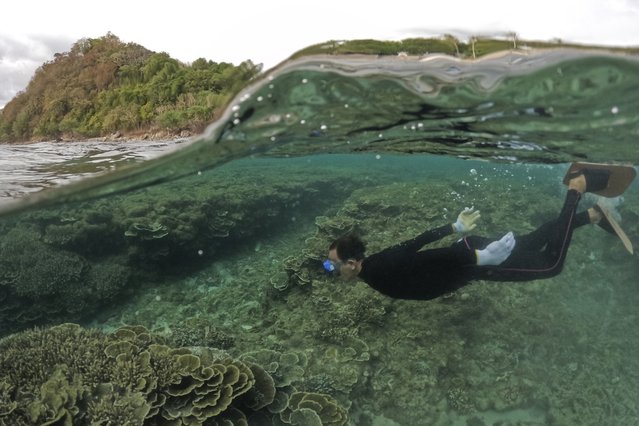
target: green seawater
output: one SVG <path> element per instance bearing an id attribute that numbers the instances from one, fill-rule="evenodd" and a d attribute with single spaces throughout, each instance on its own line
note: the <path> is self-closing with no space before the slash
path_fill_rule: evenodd
<path id="1" fill-rule="evenodd" d="M 447 425 L 639 425 L 639 315 L 639 263 L 616 238 L 594 225 L 576 229 L 562 274 L 550 279 L 518 283 L 475 282 L 447 296 L 429 301 L 392 300 L 361 283 L 346 283 L 324 275 L 321 264 L 331 240 L 347 232 L 359 232 L 372 253 L 454 220 L 463 207 L 473 206 L 482 213 L 476 234 L 498 237 L 506 232 L 527 233 L 559 213 L 566 190 L 561 181 L 571 161 L 639 163 L 639 62 L 637 57 L 559 50 L 503 55 L 471 62 L 436 56 L 420 61 L 361 57 L 307 58 L 285 64 L 244 90 L 205 134 L 171 155 L 28 197 L 4 208 L 0 217 L 0 354 L 0 424 L 38 424 L 58 416 L 78 424 L 136 418 L 145 424 L 201 419 L 199 424 L 247 424 L 260 424 Z M 157 360 L 159 349 L 148 342 L 173 348 L 177 360 L 186 347 L 205 364 L 204 352 L 262 367 L 277 396 L 262 406 L 246 401 L 269 399 L 229 385 L 229 405 L 214 413 L 193 409 L 215 405 L 196 384 L 209 380 L 205 369 L 185 367 L 193 358 L 180 358 L 180 375 L 172 385 L 148 379 L 164 368 Z M 85 358 L 107 355 L 116 373 L 109 377 L 75 366 L 70 338 L 14 343 L 30 329 L 75 323 L 127 341 L 97 354 L 87 342 Z M 620 214 L 622 226 L 636 246 L 639 233 L 639 190 L 635 181 L 622 197 L 603 201 Z M 133 340 L 122 326 L 143 326 L 150 333 Z M 601 200 L 588 193 L 579 204 L 582 210 Z M 451 236 L 428 247 L 445 247 L 460 237 Z M 72 394 L 61 403 L 50 395 Z M 123 410 L 95 409 L 100 403 Z M 44 361 L 67 357 L 67 364 Z M 295 394 L 313 399 L 300 403 Z"/>

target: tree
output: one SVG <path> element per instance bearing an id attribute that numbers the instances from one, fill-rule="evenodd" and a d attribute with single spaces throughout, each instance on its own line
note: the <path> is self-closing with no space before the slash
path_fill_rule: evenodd
<path id="1" fill-rule="evenodd" d="M 512 31 L 513 32 L 509 32 L 508 35 L 512 40 L 513 42 L 513 49 L 517 49 L 517 38 L 518 36 L 516 32 Z"/>
<path id="2" fill-rule="evenodd" d="M 444 36 L 444 40 L 449 43 L 453 45 L 456 53 L 456 57 L 460 55 L 459 48 L 458 44 L 459 42 L 457 38 L 450 34 L 445 34 Z"/>

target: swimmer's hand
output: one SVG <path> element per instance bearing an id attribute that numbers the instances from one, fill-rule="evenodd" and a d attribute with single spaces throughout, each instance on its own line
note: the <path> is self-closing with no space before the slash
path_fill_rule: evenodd
<path id="1" fill-rule="evenodd" d="M 452 225 L 455 232 L 468 232 L 472 230 L 476 227 L 476 223 L 480 217 L 480 212 L 474 210 L 474 207 L 466 207 L 459 215 L 455 223 Z"/>
<path id="2" fill-rule="evenodd" d="M 477 265 L 499 265 L 505 261 L 510 255 L 515 245 L 515 239 L 513 233 L 509 232 L 500 239 L 492 242 L 482 250 L 476 250 Z"/>

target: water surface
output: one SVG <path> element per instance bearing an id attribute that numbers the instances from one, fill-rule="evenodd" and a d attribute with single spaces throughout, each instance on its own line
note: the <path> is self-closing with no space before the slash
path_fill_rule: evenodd
<path id="1" fill-rule="evenodd" d="M 49 188 L 68 183 L 93 175 L 116 170 L 117 166 L 148 160 L 167 153 L 184 140 L 168 141 L 116 142 L 94 141 L 60 142 L 42 142 L 27 144 L 0 145 L 0 204 Z"/>

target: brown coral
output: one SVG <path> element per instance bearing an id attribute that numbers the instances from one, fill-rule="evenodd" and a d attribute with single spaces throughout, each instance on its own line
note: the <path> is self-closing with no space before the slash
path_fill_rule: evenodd
<path id="1" fill-rule="evenodd" d="M 347 413 L 333 398 L 328 395 L 316 393 L 302 392 L 296 392 L 291 395 L 288 407 L 285 411 L 280 414 L 281 420 L 287 424 L 309 426 L 320 425 L 346 425 L 348 421 Z"/>
<path id="2" fill-rule="evenodd" d="M 294 389 L 287 386 L 277 389 L 273 378 L 260 364 L 235 360 L 218 352 L 200 348 L 197 353 L 185 348 L 170 348 L 143 327 L 124 327 L 109 335 L 93 330 L 86 330 L 73 323 L 59 326 L 22 332 L 0 340 L 0 424 L 75 424 L 79 422 L 123 424 L 223 424 L 248 425 L 247 416 L 269 417 L 280 413 L 293 421 L 316 416 L 333 425 L 343 411 L 329 397 L 316 394 L 295 394 Z M 257 352 L 261 358 L 277 360 L 271 363 L 285 381 L 296 380 L 302 373 L 307 361 L 300 353 Z M 291 408 L 289 400 L 295 403 Z"/>
<path id="3" fill-rule="evenodd" d="M 272 404 L 275 398 L 276 392 L 275 384 L 273 379 L 260 365 L 248 362 L 246 363 L 253 373 L 255 379 L 255 383 L 243 398 L 244 405 L 254 411 L 257 411 Z"/>

